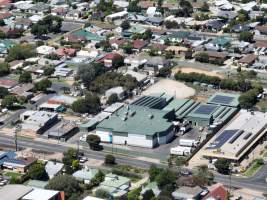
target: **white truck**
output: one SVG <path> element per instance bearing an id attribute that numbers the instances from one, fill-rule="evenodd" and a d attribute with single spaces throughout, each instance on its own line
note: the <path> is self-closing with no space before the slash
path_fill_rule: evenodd
<path id="1" fill-rule="evenodd" d="M 176 147 L 174 147 L 170 149 L 170 154 L 175 155 L 182 156 L 186 156 L 190 155 L 192 151 L 192 147 L 178 146 Z"/>
<path id="2" fill-rule="evenodd" d="M 199 143 L 199 141 L 194 139 L 181 139 L 180 138 L 179 143 L 180 146 L 191 147 L 196 147 Z"/>

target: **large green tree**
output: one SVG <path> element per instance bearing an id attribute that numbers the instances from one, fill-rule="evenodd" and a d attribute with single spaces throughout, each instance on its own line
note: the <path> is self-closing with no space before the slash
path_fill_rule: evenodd
<path id="1" fill-rule="evenodd" d="M 48 180 L 48 175 L 45 169 L 45 166 L 44 165 L 40 163 L 37 163 L 33 165 L 29 168 L 28 173 L 29 177 L 34 180 L 40 180 L 44 181 Z"/>
<path id="2" fill-rule="evenodd" d="M 72 174 L 74 171 L 74 167 L 77 167 L 72 165 L 75 165 L 75 161 L 78 160 L 78 151 L 75 149 L 71 148 L 69 149 L 63 153 L 63 156 L 62 161 L 64 164 L 65 170 L 67 174 Z"/>
<path id="3" fill-rule="evenodd" d="M 53 190 L 64 191 L 66 199 L 68 199 L 74 194 L 80 193 L 81 192 L 81 188 L 78 181 L 72 176 L 70 175 L 59 175 L 57 176 L 56 176 L 52 179 L 49 182 L 46 188 L 49 189 Z"/>
<path id="4" fill-rule="evenodd" d="M 35 48 L 33 46 L 26 44 L 18 44 L 20 45 L 16 45 L 8 50 L 8 54 L 6 58 L 5 57 L 6 62 L 10 62 L 16 60 L 24 60 L 31 57 L 35 56 Z"/>
<path id="5" fill-rule="evenodd" d="M 100 111 L 101 105 L 100 106 L 100 101 L 99 97 L 95 94 L 90 92 L 87 92 L 84 98 L 81 98 L 77 100 L 74 102 L 73 103 L 71 107 L 74 112 L 82 113 L 86 113 L 95 114 Z"/>
<path id="6" fill-rule="evenodd" d="M 52 83 L 51 81 L 47 79 L 44 79 L 36 83 L 35 84 L 35 90 L 40 91 L 46 92 L 48 88 L 50 88 L 52 84 Z"/>
<path id="7" fill-rule="evenodd" d="M 0 76 L 4 76 L 8 74 L 9 74 L 10 71 L 9 64 L 5 62 L 1 62 L 3 63 L 0 63 Z"/>
<path id="8" fill-rule="evenodd" d="M 224 174 L 229 174 L 230 170 L 230 161 L 224 158 L 218 158 L 216 162 L 214 164 L 218 172 Z"/>
<path id="9" fill-rule="evenodd" d="M 15 103 L 19 102 L 18 101 L 16 97 L 12 95 L 8 95 L 4 97 L 1 103 L 1 106 L 4 107 L 9 108 L 13 108 Z"/>
<path id="10" fill-rule="evenodd" d="M 23 71 L 20 75 L 19 80 L 20 83 L 28 83 L 32 82 L 32 78 L 31 73 L 27 71 Z"/>

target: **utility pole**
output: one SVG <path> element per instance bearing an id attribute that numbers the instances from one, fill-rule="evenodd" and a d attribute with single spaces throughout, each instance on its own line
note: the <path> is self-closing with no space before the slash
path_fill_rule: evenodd
<path id="1" fill-rule="evenodd" d="M 17 134 L 21 129 L 20 125 L 17 125 L 15 128 L 14 133 L 14 135 L 15 139 L 14 137 L 15 141 L 15 149 L 17 153 L 18 150 L 18 143 L 17 139 L 18 141 Z"/>

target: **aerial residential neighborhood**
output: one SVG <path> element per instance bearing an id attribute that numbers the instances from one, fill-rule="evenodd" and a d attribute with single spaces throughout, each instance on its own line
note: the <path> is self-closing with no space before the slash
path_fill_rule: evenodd
<path id="1" fill-rule="evenodd" d="M 27 0 L 0 0 L 0 200 L 198 200 L 267 200 L 267 1 L 237 0 Z"/>

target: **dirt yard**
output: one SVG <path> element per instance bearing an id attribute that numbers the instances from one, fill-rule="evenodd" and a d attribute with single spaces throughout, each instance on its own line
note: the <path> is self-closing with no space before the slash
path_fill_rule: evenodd
<path id="1" fill-rule="evenodd" d="M 174 69 L 173 67 L 172 73 L 174 74 L 180 70 L 181 71 L 184 73 L 188 73 L 192 72 L 201 73 L 211 76 L 217 76 L 221 78 L 223 78 L 223 75 L 218 73 L 219 72 L 213 71 L 208 71 L 199 69 L 184 67 L 175 67 Z"/>
<path id="2" fill-rule="evenodd" d="M 165 93 L 169 95 L 176 96 L 177 99 L 187 98 L 194 95 L 195 94 L 195 90 L 194 89 L 187 86 L 183 83 L 177 81 L 165 79 L 162 79 L 155 84 L 151 86 L 141 94 L 146 95 L 148 95 L 160 93 Z"/>

